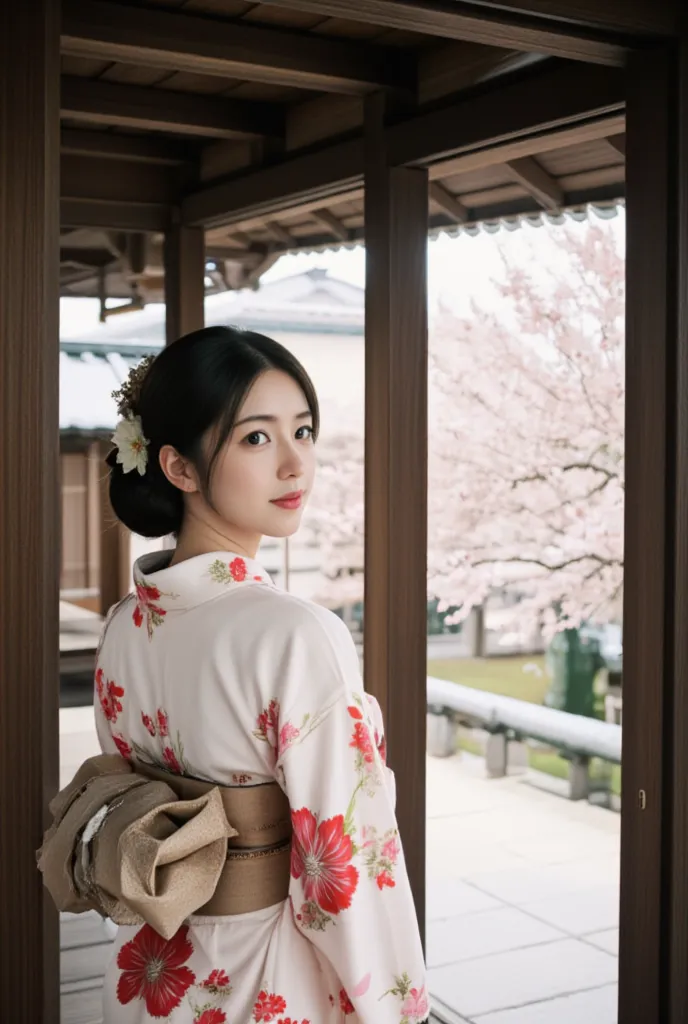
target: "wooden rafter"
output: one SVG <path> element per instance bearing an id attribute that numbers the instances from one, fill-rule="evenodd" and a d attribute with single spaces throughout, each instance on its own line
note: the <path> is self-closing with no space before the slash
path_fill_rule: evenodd
<path id="1" fill-rule="evenodd" d="M 283 224 L 275 220 L 271 220 L 267 222 L 266 226 L 273 236 L 288 249 L 294 245 L 294 238 Z"/>
<path id="2" fill-rule="evenodd" d="M 338 240 L 345 242 L 349 240 L 349 233 L 347 228 L 342 223 L 330 210 L 324 208 L 320 208 L 312 212 L 312 218 L 318 222 Z"/>
<path id="3" fill-rule="evenodd" d="M 551 18 L 530 16 L 503 9 L 510 6 L 488 0 L 465 2 L 458 0 L 262 0 L 266 5 L 370 24 L 380 27 L 484 44 L 509 49 L 541 53 L 566 58 L 620 66 L 626 63 L 628 51 L 627 44 L 604 38 L 600 32 L 575 19 L 565 22 L 555 16 Z M 654 10 L 663 6 L 648 0 L 635 0 L 634 6 L 643 8 L 647 13 L 648 25 L 657 24 L 657 32 L 662 32 L 667 19 Z M 589 12 L 600 6 L 597 0 L 577 0 L 577 6 Z M 553 4 L 540 0 L 539 6 L 543 14 L 554 6 L 563 8 L 565 0 Z M 617 34 L 619 25 L 606 26 Z M 616 4 L 621 12 L 624 6 L 620 2 Z"/>
<path id="4" fill-rule="evenodd" d="M 561 209 L 565 200 L 564 192 L 556 180 L 549 175 L 533 157 L 527 156 L 509 162 L 505 164 L 511 177 L 515 180 L 546 209 L 554 211 Z"/>
<path id="5" fill-rule="evenodd" d="M 398 50 L 217 19 L 138 6 L 130 7 L 104 0 L 68 0 L 63 6 L 61 48 L 66 55 L 124 62 L 128 64 L 172 70 L 343 93 L 359 93 L 378 88 L 415 90 L 415 61 Z"/>
<path id="6" fill-rule="evenodd" d="M 453 220 L 457 223 L 463 223 L 467 221 L 470 215 L 466 206 L 455 196 L 450 193 L 444 186 L 437 182 L 430 182 L 429 187 L 429 197 Z"/>
<path id="7" fill-rule="evenodd" d="M 277 105 L 184 93 L 63 75 L 61 82 L 61 116 L 98 124 L 162 131 L 206 137 L 229 138 L 248 138 L 269 135 L 283 136 L 284 130 L 284 117 L 282 109 Z"/>
<path id="8" fill-rule="evenodd" d="M 599 127 L 607 117 L 611 125 L 608 131 L 620 130 L 619 119 L 623 113 L 624 77 L 612 69 L 570 64 L 548 68 L 537 68 L 526 77 L 392 125 L 385 130 L 389 158 L 394 165 L 445 162 L 455 155 L 460 160 L 470 155 L 480 167 L 504 161 L 490 155 L 488 143 L 498 146 L 517 142 L 537 153 L 547 149 L 547 133 L 562 129 L 588 131 L 592 121 L 597 133 L 608 129 Z M 267 166 L 189 195 L 182 203 L 182 216 L 187 222 L 218 226 L 266 216 L 298 204 L 316 202 L 312 209 L 329 204 L 324 201 L 361 187 L 363 172 L 363 147 L 361 138 L 355 138 Z M 436 178 L 431 165 L 430 176 Z"/>

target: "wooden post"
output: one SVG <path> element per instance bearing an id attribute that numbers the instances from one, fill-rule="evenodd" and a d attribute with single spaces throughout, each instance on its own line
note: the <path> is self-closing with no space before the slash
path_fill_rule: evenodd
<path id="1" fill-rule="evenodd" d="M 688 277 L 688 59 L 685 47 L 635 55 L 629 68 L 627 114 L 627 367 L 623 753 L 623 796 L 621 870 L 619 1024 L 683 1024 L 688 1018 L 688 649 Z"/>
<path id="2" fill-rule="evenodd" d="M 110 607 L 123 598 L 130 590 L 131 558 L 131 534 L 116 518 L 109 499 L 109 475 L 104 460 L 111 446 L 105 441 L 101 445 L 101 455 L 103 471 L 100 475 L 100 611 L 105 616 Z"/>
<path id="3" fill-rule="evenodd" d="M 59 0 L 29 0 L 0 6 L 0 396 L 0 748 L 0 950 L 0 1020 L 20 1024 L 57 1024 L 60 1015 L 58 916 L 42 885 L 35 858 L 47 820 L 47 805 L 58 787 L 60 500 L 59 477 L 59 291 Z"/>
<path id="4" fill-rule="evenodd" d="M 184 226 L 176 219 L 165 234 L 164 255 L 166 315 L 166 341 L 168 345 L 185 334 L 204 327 L 205 262 L 205 247 L 204 232 L 202 228 Z"/>
<path id="5" fill-rule="evenodd" d="M 365 596 L 364 660 L 366 687 L 380 701 L 386 724 L 390 765 L 397 777 L 397 814 L 421 930 L 425 917 L 425 804 L 427 595 L 426 584 L 427 542 L 427 298 L 426 293 L 428 178 L 424 170 L 388 166 L 382 131 L 384 99 L 376 94 L 366 102 L 365 200 L 366 246 Z"/>

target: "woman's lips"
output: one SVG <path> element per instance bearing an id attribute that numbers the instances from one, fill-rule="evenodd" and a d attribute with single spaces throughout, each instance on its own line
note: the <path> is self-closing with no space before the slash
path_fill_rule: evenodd
<path id="1" fill-rule="evenodd" d="M 272 503 L 283 509 L 290 510 L 298 509 L 301 505 L 302 501 L 303 491 L 298 491 L 285 495 L 281 498 L 272 500 Z"/>

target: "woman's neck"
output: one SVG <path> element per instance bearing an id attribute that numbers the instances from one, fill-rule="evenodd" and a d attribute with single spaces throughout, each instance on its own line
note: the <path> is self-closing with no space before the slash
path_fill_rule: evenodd
<path id="1" fill-rule="evenodd" d="M 261 540 L 260 535 L 247 535 L 244 531 L 234 528 L 229 524 L 215 525 L 193 519 L 182 526 L 170 565 L 173 565 L 193 557 L 218 551 L 226 551 L 235 553 L 254 560 Z"/>

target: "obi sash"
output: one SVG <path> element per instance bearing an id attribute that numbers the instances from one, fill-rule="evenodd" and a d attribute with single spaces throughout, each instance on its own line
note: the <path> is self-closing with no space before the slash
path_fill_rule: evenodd
<path id="1" fill-rule="evenodd" d="M 36 856 L 44 881 L 58 909 L 77 913 L 94 909 L 119 924 L 150 924 L 163 938 L 170 939 L 189 915 L 229 916 L 259 910 L 286 900 L 289 888 L 292 826 L 288 799 L 277 783 L 246 787 L 226 787 L 169 772 L 140 762 L 131 764 L 118 755 L 100 755 L 83 762 L 70 784 L 58 793 L 50 805 L 53 821 Z"/>

